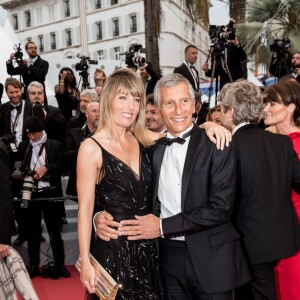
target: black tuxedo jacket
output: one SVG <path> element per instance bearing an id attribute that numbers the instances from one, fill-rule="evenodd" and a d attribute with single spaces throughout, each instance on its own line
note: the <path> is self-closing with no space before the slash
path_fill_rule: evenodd
<path id="1" fill-rule="evenodd" d="M 44 85 L 44 89 L 45 87 L 44 83 L 49 67 L 49 63 L 41 58 L 39 55 L 37 59 L 33 64 L 28 67 L 24 64 L 20 64 L 20 66 L 15 67 L 14 68 L 12 63 L 8 63 L 6 64 L 7 68 L 7 73 L 10 75 L 17 75 L 21 74 L 23 79 L 23 81 L 26 87 L 27 88 L 31 81 L 37 81 Z"/>
<path id="2" fill-rule="evenodd" d="M 276 260 L 293 255 L 298 250 L 297 239 L 299 242 L 300 237 L 299 228 L 290 198 L 290 193 L 291 185 L 298 193 L 300 190 L 300 164 L 293 149 L 292 143 L 288 137 L 283 135 L 270 133 L 253 125 L 244 125 L 234 134 L 232 143 L 235 150 L 238 171 L 238 175 L 236 199 L 233 217 L 242 236 L 246 251 L 252 264 L 264 263 Z"/>
<path id="3" fill-rule="evenodd" d="M 182 178 L 182 190 L 181 194 L 182 204 L 182 212 L 169 218 L 162 219 L 162 230 L 165 238 L 185 236 L 186 244 L 201 285 L 206 293 L 217 293 L 230 290 L 250 280 L 246 263 L 240 244 L 238 232 L 234 228 L 230 221 L 235 193 L 236 168 L 234 155 L 231 146 L 222 151 L 217 150 L 214 144 L 209 141 L 203 130 L 194 125 L 186 156 Z M 166 145 L 158 143 L 153 154 L 153 197 L 154 211 L 159 215 L 159 200 L 157 196 L 160 170 Z"/>
<path id="4" fill-rule="evenodd" d="M 6 102 L 0 106 L 0 137 L 8 133 L 10 133 L 11 129 L 10 114 L 10 102 Z M 24 121 L 27 117 L 32 115 L 32 106 L 30 102 L 25 100 L 24 105 L 25 103 L 23 119 L 23 123 L 24 125 Z M 23 141 L 27 139 L 28 139 L 27 135 L 24 131 L 23 133 Z"/>
<path id="5" fill-rule="evenodd" d="M 0 142 L 0 193 L 1 197 L 0 204 L 0 244 L 10 245 L 11 241 L 11 227 L 13 208 L 13 203 L 12 184 L 11 177 L 12 171 L 10 161 L 10 156 L 6 145 L 1 141 Z"/>
<path id="6" fill-rule="evenodd" d="M 62 196 L 62 186 L 61 182 L 62 166 L 62 158 L 63 152 L 61 143 L 55 140 L 47 139 L 45 146 L 46 156 L 46 162 L 45 166 L 46 166 L 48 170 L 46 174 L 48 174 L 50 178 L 49 180 L 50 186 L 53 190 L 52 191 L 53 196 L 58 196 L 56 197 Z M 28 139 L 27 141 L 20 143 L 19 148 L 19 154 L 21 158 L 23 165 L 30 167 L 30 163 L 32 154 L 32 148 Z"/>
<path id="7" fill-rule="evenodd" d="M 197 74 L 197 87 L 195 84 L 194 78 L 192 74 L 190 69 L 189 69 L 185 63 L 182 63 L 179 67 L 175 68 L 173 73 L 178 73 L 185 77 L 191 84 L 194 90 L 197 91 L 199 90 L 199 74 L 198 70 L 195 69 L 195 70 Z"/>

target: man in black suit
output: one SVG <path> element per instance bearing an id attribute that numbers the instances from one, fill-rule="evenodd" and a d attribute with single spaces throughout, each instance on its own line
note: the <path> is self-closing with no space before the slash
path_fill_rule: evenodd
<path id="1" fill-rule="evenodd" d="M 17 59 L 18 66 L 14 67 L 13 64 L 13 60 L 15 57 L 15 53 L 11 54 L 9 59 L 6 63 L 7 68 L 7 72 L 10 76 L 15 75 L 19 75 L 22 77 L 24 85 L 25 85 L 25 89 L 24 94 L 28 100 L 27 89 L 28 85 L 33 81 L 37 81 L 41 83 L 45 87 L 45 82 L 46 76 L 48 72 L 49 67 L 49 63 L 41 58 L 38 54 L 37 50 L 37 46 L 33 41 L 28 41 L 25 46 L 26 53 L 28 54 L 28 59 Z"/>
<path id="2" fill-rule="evenodd" d="M 161 76 L 159 75 L 153 70 L 151 62 L 146 62 L 139 66 L 139 68 L 140 74 L 143 79 L 144 77 L 145 83 L 145 94 L 148 95 L 152 94 L 153 93 L 156 82 L 160 79 Z"/>
<path id="3" fill-rule="evenodd" d="M 22 169 L 25 175 L 30 174 L 33 180 L 33 188 L 28 205 L 29 232 L 28 239 L 28 253 L 30 260 L 29 276 L 32 278 L 40 274 L 39 270 L 40 234 L 40 225 L 43 214 L 44 219 L 49 235 L 54 260 L 57 266 L 57 274 L 54 274 L 56 279 L 60 277 L 70 277 L 70 273 L 66 269 L 64 265 L 64 246 L 60 230 L 61 206 L 62 202 L 55 202 L 47 199 L 38 201 L 33 201 L 36 199 L 62 197 L 61 173 L 62 165 L 62 144 L 54 140 L 48 139 L 46 133 L 43 129 L 43 125 L 40 119 L 34 116 L 30 116 L 25 121 L 24 126 L 24 130 L 28 136 L 29 140 L 21 143 L 19 149 L 20 155 L 22 159 Z"/>
<path id="4" fill-rule="evenodd" d="M 12 171 L 10 161 L 10 157 L 8 149 L 6 145 L 0 140 L 0 193 L 1 197 L 0 198 L 0 260 L 11 254 L 9 250 L 11 242 L 11 227 L 12 223 L 13 203 L 12 186 L 11 177 Z"/>
<path id="5" fill-rule="evenodd" d="M 69 195 L 77 196 L 76 181 L 77 176 L 76 175 L 76 167 L 78 151 L 81 143 L 89 136 L 93 134 L 96 129 L 97 129 L 99 121 L 99 102 L 92 102 L 87 105 L 86 110 L 86 115 L 87 121 L 83 127 L 72 128 L 69 133 L 66 139 L 64 147 L 64 161 L 67 166 L 69 170 L 69 178 L 66 193 Z"/>
<path id="6" fill-rule="evenodd" d="M 298 194 L 300 190 L 300 166 L 290 139 L 286 136 L 278 134 L 273 134 L 258 127 L 263 107 L 263 97 L 259 88 L 246 80 L 225 85 L 219 96 L 221 102 L 222 124 L 233 132 L 233 145 L 235 152 L 238 170 L 237 188 L 233 219 L 243 239 L 243 245 L 248 258 L 253 278 L 252 282 L 237 291 L 236 298 L 241 300 L 276 299 L 274 268 L 279 260 L 293 255 L 300 246 L 300 237 L 299 228 L 290 198 L 291 185 Z"/>
<path id="7" fill-rule="evenodd" d="M 65 119 L 62 114 L 58 108 L 47 104 L 45 97 L 44 88 L 42 84 L 36 81 L 32 81 L 28 87 L 28 91 L 29 99 L 32 105 L 33 115 L 39 117 L 44 125 L 48 138 L 56 140 L 63 142 L 65 137 L 66 129 L 66 123 Z"/>
<path id="8" fill-rule="evenodd" d="M 234 295 L 233 289 L 247 282 L 250 278 L 239 240 L 240 236 L 233 226 L 230 221 L 235 193 L 236 168 L 234 154 L 230 146 L 223 151 L 219 151 L 200 128 L 192 124 L 192 115 L 195 109 L 193 88 L 185 78 L 179 74 L 170 74 L 161 78 L 157 83 L 155 89 L 155 101 L 160 110 L 168 131 L 167 137 L 157 142 L 152 161 L 153 165 L 153 209 L 156 215 L 136 216 L 136 220 L 123 220 L 118 228 L 120 235 L 129 235 L 128 240 L 160 238 L 160 262 L 167 299 L 191 299 L 204 300 L 221 299 L 233 299 Z"/>
<path id="9" fill-rule="evenodd" d="M 194 45 L 188 45 L 185 49 L 185 60 L 180 66 L 175 68 L 173 73 L 178 73 L 185 77 L 190 83 L 195 91 L 199 91 L 199 73 L 197 69 L 195 68 L 194 64 L 196 63 L 198 55 L 198 50 L 196 46 Z"/>

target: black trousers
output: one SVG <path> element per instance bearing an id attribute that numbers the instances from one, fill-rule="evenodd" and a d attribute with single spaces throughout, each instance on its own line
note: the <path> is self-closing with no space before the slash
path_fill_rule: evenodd
<path id="1" fill-rule="evenodd" d="M 51 246 L 53 254 L 53 258 L 56 264 L 63 265 L 65 256 L 64 253 L 64 246 L 60 230 L 61 224 L 60 220 L 61 216 L 61 205 L 64 205 L 63 202 L 59 202 L 43 201 L 36 202 L 32 201 L 29 205 L 28 212 L 29 224 L 28 249 L 28 253 L 30 260 L 30 266 L 39 266 L 40 260 L 39 256 L 40 252 L 40 242 L 39 238 L 40 232 L 40 226 L 43 215 L 49 236 Z M 37 198 L 43 198 L 43 192 L 38 194 Z"/>
<path id="2" fill-rule="evenodd" d="M 171 300 L 234 300 L 234 292 L 230 291 L 214 294 L 209 294 L 205 293 L 198 279 L 185 242 L 168 240 L 162 238 L 160 242 L 160 263 L 164 286 L 166 294 L 166 299 Z M 204 274 L 205 270 L 203 270 Z"/>
<path id="3" fill-rule="evenodd" d="M 274 269 L 278 261 L 273 261 L 271 262 L 258 264 L 254 264 L 250 266 L 250 272 L 251 270 L 253 280 L 245 285 L 240 287 L 241 288 L 236 289 L 236 300 L 273 300 L 277 299 L 276 297 L 276 293 L 275 274 Z"/>

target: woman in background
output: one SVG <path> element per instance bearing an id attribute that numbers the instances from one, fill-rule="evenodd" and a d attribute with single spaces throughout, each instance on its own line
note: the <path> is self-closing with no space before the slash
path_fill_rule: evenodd
<path id="1" fill-rule="evenodd" d="M 55 96 L 57 100 L 59 109 L 65 118 L 67 123 L 71 117 L 76 115 L 79 109 L 79 100 L 80 92 L 78 88 L 77 89 L 77 84 L 75 76 L 73 72 L 70 68 L 65 67 L 60 70 L 59 75 L 59 84 L 55 85 Z"/>
<path id="2" fill-rule="evenodd" d="M 292 142 L 294 149 L 300 159 L 300 131 L 299 127 L 300 115 L 300 86 L 297 82 L 289 81 L 284 81 L 270 87 L 265 90 L 266 97 L 265 100 L 266 106 L 263 111 L 264 115 L 264 121 L 265 125 L 271 126 L 275 133 L 288 135 Z M 280 260 L 275 268 L 275 272 L 277 289 L 277 295 L 279 300 L 300 300 L 300 250 L 294 256 Z M 291 194 L 291 200 L 295 210 L 299 224 L 300 222 L 300 195 L 296 194 L 292 189 Z"/>

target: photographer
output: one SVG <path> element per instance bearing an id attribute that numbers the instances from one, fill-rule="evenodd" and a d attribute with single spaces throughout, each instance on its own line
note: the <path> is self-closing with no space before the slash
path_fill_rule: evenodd
<path id="1" fill-rule="evenodd" d="M 221 43 L 223 53 L 218 53 L 219 50 L 214 48 L 213 52 L 217 52 L 217 53 L 212 53 L 212 61 L 211 65 L 213 65 L 213 59 L 216 59 L 216 65 L 215 78 L 218 74 L 220 82 L 220 88 L 217 90 L 221 90 L 224 85 L 230 81 L 227 71 L 224 64 L 221 60 L 221 55 L 226 59 L 229 71 L 231 75 L 233 81 L 244 78 L 246 79 L 244 73 L 242 69 L 241 63 L 247 59 L 246 54 L 242 48 L 236 37 L 233 35 L 233 39 L 223 41 L 219 41 L 215 43 Z M 209 67 L 208 63 L 204 63 L 202 66 L 202 70 L 205 71 L 205 76 L 210 77 L 212 76 L 212 71 Z"/>
<path id="2" fill-rule="evenodd" d="M 58 141 L 63 142 L 65 137 L 66 127 L 66 122 L 62 114 L 59 109 L 53 106 L 47 104 L 45 97 L 44 88 L 42 84 L 36 81 L 34 81 L 29 84 L 28 88 L 28 92 L 30 103 L 31 101 L 32 107 L 33 115 L 39 117 L 44 125 L 47 136 L 51 139 L 57 140 Z"/>
<path id="3" fill-rule="evenodd" d="M 37 53 L 37 46 L 33 41 L 28 41 L 25 46 L 26 53 L 28 54 L 28 59 L 23 59 L 22 57 L 23 55 L 21 51 L 20 46 L 16 52 L 11 54 L 9 59 L 6 63 L 7 69 L 7 73 L 11 76 L 15 75 L 19 75 L 22 77 L 24 85 L 26 90 L 24 92 L 26 99 L 28 99 L 27 90 L 28 85 L 33 81 L 37 81 L 41 83 L 45 87 L 45 79 L 48 72 L 49 67 L 49 63 L 41 58 Z M 13 60 L 15 59 L 18 66 L 13 66 Z"/>
<path id="4" fill-rule="evenodd" d="M 157 81 L 159 80 L 161 76 L 157 74 L 154 70 L 152 66 L 152 63 L 148 61 L 148 62 L 141 63 L 139 66 L 139 69 L 141 77 L 145 80 L 145 91 L 146 95 L 152 94 L 154 92 L 154 88 L 155 86 Z"/>
<path id="5" fill-rule="evenodd" d="M 19 149 L 22 160 L 22 169 L 25 175 L 31 176 L 34 182 L 31 190 L 32 194 L 28 206 L 29 229 L 28 242 L 28 253 L 30 260 L 29 275 L 32 278 L 40 274 L 39 267 L 40 260 L 39 256 L 40 248 L 40 239 L 39 241 L 41 219 L 43 214 L 44 219 L 49 235 L 54 260 L 56 264 L 56 274 L 53 274 L 53 278 L 66 277 L 70 277 L 70 273 L 66 269 L 64 265 L 64 246 L 60 231 L 61 207 L 65 203 L 52 201 L 47 199 L 55 197 L 62 197 L 61 175 L 62 155 L 62 144 L 54 140 L 48 139 L 41 121 L 38 117 L 32 116 L 26 119 L 24 125 L 24 130 L 28 136 L 29 140 L 21 143 Z M 40 199 L 42 198 L 48 198 L 44 200 L 35 201 L 32 199 Z"/>
<path id="6" fill-rule="evenodd" d="M 279 47 L 278 44 L 278 40 L 275 40 L 275 43 L 272 45 L 278 45 L 274 47 L 269 47 L 274 50 L 270 66 L 269 71 L 272 75 L 279 79 L 284 76 L 292 74 L 299 82 L 300 80 L 300 52 L 295 52 L 293 56 L 292 55 L 288 49 L 289 48 L 282 46 L 282 41 Z M 284 50 L 279 50 L 283 48 L 281 47 L 284 47 Z M 280 47 L 279 49 L 277 48 Z"/>

